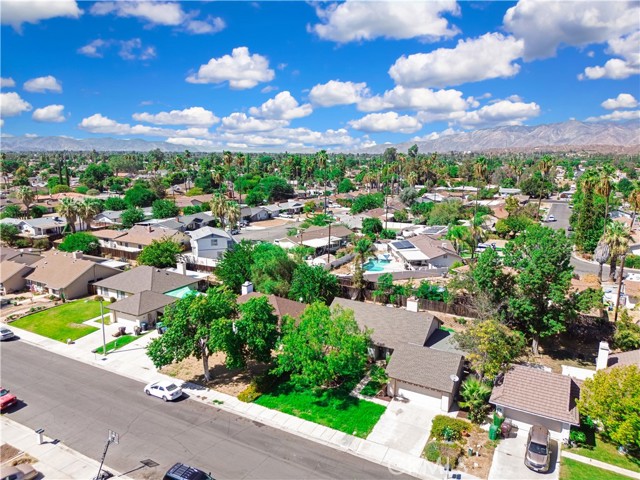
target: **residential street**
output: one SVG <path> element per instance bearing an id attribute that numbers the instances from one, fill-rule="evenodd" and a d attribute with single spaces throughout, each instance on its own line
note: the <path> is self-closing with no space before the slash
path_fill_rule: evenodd
<path id="1" fill-rule="evenodd" d="M 120 434 L 120 444 L 110 447 L 105 464 L 134 478 L 158 478 L 175 462 L 182 461 L 209 471 L 218 479 L 383 478 L 396 478 L 386 468 L 222 411 L 217 408 L 186 399 L 173 403 L 164 403 L 159 399 L 146 396 L 142 390 L 143 384 L 17 341 L 3 342 L 1 372 L 3 385 L 17 395 L 24 404 L 6 414 L 9 418 L 33 429 L 44 428 L 47 436 L 58 439 L 68 446 L 98 461 L 105 446 L 108 429 Z M 161 464 L 152 470 L 139 464 L 146 458 Z"/>

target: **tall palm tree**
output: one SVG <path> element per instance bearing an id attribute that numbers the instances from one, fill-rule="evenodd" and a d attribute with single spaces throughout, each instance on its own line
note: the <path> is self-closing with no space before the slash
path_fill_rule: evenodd
<path id="1" fill-rule="evenodd" d="M 614 281 L 616 277 L 617 262 L 620 257 L 626 254 L 631 238 L 630 229 L 620 222 L 616 222 L 614 221 L 607 225 L 603 239 L 609 246 L 610 250 L 610 273 L 609 277 L 610 281 Z"/>
<path id="2" fill-rule="evenodd" d="M 96 215 L 102 211 L 102 203 L 98 199 L 92 198 L 87 198 L 77 204 L 78 211 L 77 213 L 80 218 L 84 222 L 86 230 L 90 230 L 91 226 L 91 221 Z"/>
<path id="3" fill-rule="evenodd" d="M 628 197 L 628 201 L 633 210 L 632 222 L 631 223 L 630 230 L 632 230 L 637 216 L 637 214 L 640 209 L 640 182 L 635 182 L 633 190 L 630 193 Z"/>
<path id="4" fill-rule="evenodd" d="M 416 170 L 412 170 L 407 173 L 406 178 L 407 183 L 412 187 L 415 187 L 418 181 L 418 176 Z"/>
<path id="5" fill-rule="evenodd" d="M 353 285 L 356 289 L 356 294 L 354 300 L 360 300 L 362 296 L 362 292 L 364 288 L 365 284 L 363 273 L 363 265 L 372 246 L 372 242 L 368 239 L 364 238 L 355 243 L 354 249 L 355 257 L 355 271 L 353 277 Z"/>
<path id="6" fill-rule="evenodd" d="M 595 188 L 597 193 L 605 197 L 605 208 L 604 223 L 603 234 L 606 229 L 607 222 L 608 218 L 609 208 L 609 202 L 611 193 L 613 189 L 614 173 L 613 168 L 609 166 L 605 166 L 600 170 Z"/>
<path id="7" fill-rule="evenodd" d="M 232 227 L 236 226 L 241 217 L 241 213 L 240 206 L 237 202 L 227 202 L 226 208 L 225 215 L 228 221 L 229 226 Z"/>
<path id="8" fill-rule="evenodd" d="M 485 157 L 479 157 L 474 164 L 474 177 L 476 181 L 476 189 L 474 213 L 474 220 L 477 213 L 478 202 L 480 193 L 480 185 L 482 180 L 483 182 L 487 174 L 487 163 Z"/>
<path id="9" fill-rule="evenodd" d="M 608 260 L 610 256 L 610 248 L 608 243 L 602 238 L 599 242 L 594 252 L 594 259 L 599 265 L 598 277 L 600 282 L 602 282 L 602 276 L 603 266 Z"/>
<path id="10" fill-rule="evenodd" d="M 79 204 L 75 199 L 71 198 L 62 198 L 59 203 L 56 209 L 57 213 L 65 217 L 68 225 L 72 232 L 72 233 L 76 233 L 76 227 L 75 225 L 78 217 L 79 211 Z"/>
<path id="11" fill-rule="evenodd" d="M 25 205 L 27 217 L 28 219 L 30 215 L 30 205 L 34 202 L 35 198 L 35 193 L 30 187 L 26 186 L 21 186 L 16 193 L 16 198 L 22 202 Z"/>
<path id="12" fill-rule="evenodd" d="M 538 167 L 542 175 L 543 182 L 546 182 L 548 180 L 548 176 L 553 166 L 553 162 L 552 158 L 548 155 L 544 155 L 540 161 Z M 543 195 L 542 189 L 539 193 L 539 199 L 537 213 L 537 218 L 538 220 L 540 215 L 540 211 Z"/>
<path id="13" fill-rule="evenodd" d="M 227 212 L 227 207 L 225 198 L 221 194 L 217 193 L 218 194 L 213 195 L 210 205 L 211 211 L 213 216 L 219 218 L 221 225 L 224 230 L 225 226 L 225 219 Z"/>
<path id="14" fill-rule="evenodd" d="M 467 227 L 460 225 L 450 227 L 447 233 L 446 238 L 451 241 L 457 253 L 460 253 L 460 250 L 463 243 L 466 243 L 466 239 L 469 235 L 469 230 Z"/>
<path id="15" fill-rule="evenodd" d="M 467 238 L 467 243 L 471 249 L 471 257 L 473 260 L 478 245 L 483 242 L 487 239 L 487 233 L 482 227 L 484 220 L 485 215 L 480 215 L 482 216 L 477 216 L 473 219 L 469 228 L 469 234 Z"/>

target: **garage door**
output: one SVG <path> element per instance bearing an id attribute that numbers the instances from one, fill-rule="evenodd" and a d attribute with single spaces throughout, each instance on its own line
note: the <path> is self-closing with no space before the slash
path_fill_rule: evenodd
<path id="1" fill-rule="evenodd" d="M 441 393 L 426 389 L 422 389 L 408 384 L 403 384 L 402 382 L 398 382 L 398 392 L 399 396 L 409 399 L 410 402 L 427 406 L 433 408 L 440 409 L 441 403 Z"/>
<path id="2" fill-rule="evenodd" d="M 528 431 L 533 424 L 537 424 L 542 425 L 547 428 L 554 437 L 561 433 L 562 429 L 562 425 L 561 422 L 539 417 L 534 415 L 509 409 L 505 408 L 504 411 L 505 418 L 511 418 L 521 431 Z"/>

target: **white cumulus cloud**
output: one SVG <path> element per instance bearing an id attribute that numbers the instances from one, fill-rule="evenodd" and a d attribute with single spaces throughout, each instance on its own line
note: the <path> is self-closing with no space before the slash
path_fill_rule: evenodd
<path id="1" fill-rule="evenodd" d="M 495 78 L 507 78 L 516 75 L 520 69 L 520 65 L 514 63 L 523 53 L 523 43 L 510 36 L 505 36 L 499 33 L 488 33 L 478 38 L 459 40 L 455 48 L 440 48 L 428 53 L 421 53 L 400 57 L 389 70 L 389 74 L 398 85 L 418 87 L 445 87 Z"/>
<path id="2" fill-rule="evenodd" d="M 131 128 L 129 124 L 121 124 L 115 121 L 98 113 L 83 119 L 78 126 L 80 128 L 88 131 L 92 133 L 113 134 L 126 134 L 130 132 Z"/>
<path id="3" fill-rule="evenodd" d="M 190 20 L 186 23 L 185 27 L 188 32 L 195 34 L 210 34 L 220 32 L 227 26 L 222 18 L 209 16 L 204 20 Z"/>
<path id="4" fill-rule="evenodd" d="M 357 120 L 350 121 L 349 124 L 354 129 L 367 132 L 389 132 L 414 133 L 422 128 L 422 124 L 414 117 L 403 115 L 402 116 L 395 112 L 388 112 L 384 113 L 376 113 L 367 115 Z"/>
<path id="5" fill-rule="evenodd" d="M 220 119 L 214 115 L 214 113 L 201 107 L 193 107 L 180 110 L 174 110 L 167 112 L 160 112 L 156 114 L 146 113 L 134 113 L 132 117 L 136 120 L 159 125 L 183 125 L 206 126 L 210 126 L 220 121 Z"/>
<path id="6" fill-rule="evenodd" d="M 83 12 L 78 6 L 76 0 L 2 0 L 2 6 L 1 24 L 11 25 L 17 31 L 21 31 L 22 23 L 28 23 L 35 24 L 42 20 L 58 17 L 65 17 L 78 18 Z"/>
<path id="7" fill-rule="evenodd" d="M 611 110 L 622 108 L 632 108 L 637 107 L 638 103 L 636 99 L 633 95 L 626 93 L 620 93 L 615 99 L 613 98 L 608 99 L 602 102 L 601 106 L 606 109 Z"/>
<path id="8" fill-rule="evenodd" d="M 311 104 L 306 104 L 300 105 L 297 100 L 293 97 L 289 91 L 284 91 L 279 93 L 273 98 L 266 101 L 259 107 L 253 107 L 249 109 L 249 114 L 256 117 L 283 120 L 291 120 L 297 118 L 301 118 L 310 115 L 313 111 Z"/>
<path id="9" fill-rule="evenodd" d="M 16 84 L 12 77 L 4 78 L 6 77 L 0 77 L 0 87 L 3 88 L 10 88 L 15 87 Z"/>
<path id="10" fill-rule="evenodd" d="M 505 100 L 501 100 L 476 110 L 467 112 L 456 121 L 465 128 L 481 128 L 493 126 L 508 125 L 521 125 L 523 122 L 540 114 L 540 106 L 534 102 L 528 103 Z"/>
<path id="11" fill-rule="evenodd" d="M 459 14 L 459 8 L 455 0 L 437 0 L 425 2 L 375 2 L 347 1 L 343 3 L 334 3 L 324 8 L 317 6 L 316 11 L 321 23 L 309 26 L 308 30 L 315 33 L 321 38 L 341 43 L 365 40 L 370 40 L 380 37 L 399 39 L 419 38 L 426 40 L 434 40 L 451 37 L 458 33 L 458 29 L 454 26 L 450 26 L 448 20 L 441 15 L 444 13 Z"/>
<path id="12" fill-rule="evenodd" d="M 640 110 L 627 110 L 625 111 L 615 111 L 609 114 L 587 118 L 586 121 L 590 122 L 605 121 L 613 121 L 636 120 L 640 120 Z"/>
<path id="13" fill-rule="evenodd" d="M 32 115 L 33 120 L 40 122 L 52 122 L 57 123 L 65 121 L 65 118 L 63 113 L 64 109 L 64 105 L 58 105 L 54 104 L 41 108 L 35 110 Z"/>
<path id="14" fill-rule="evenodd" d="M 156 50 L 154 46 L 144 46 L 139 38 L 135 38 L 125 41 L 121 41 L 120 44 L 119 56 L 126 60 L 148 60 L 156 56 Z"/>
<path id="15" fill-rule="evenodd" d="M 579 80 L 589 79 L 593 80 L 602 78 L 617 79 L 624 79 L 630 76 L 640 74 L 640 29 L 634 33 L 610 40 L 606 52 L 621 58 L 613 58 L 609 60 L 602 66 L 587 67 L 583 74 L 578 75 Z"/>
<path id="16" fill-rule="evenodd" d="M 363 99 L 358 104 L 358 110 L 368 112 L 389 109 L 401 109 L 426 110 L 437 113 L 449 112 L 462 110 L 466 110 L 469 105 L 469 101 L 464 99 L 462 92 L 455 90 L 440 90 L 436 91 L 425 88 L 408 88 L 401 86 L 397 86 L 391 90 L 386 91 L 383 95 Z"/>
<path id="17" fill-rule="evenodd" d="M 259 119 L 248 116 L 244 113 L 236 112 L 228 116 L 223 118 L 221 128 L 223 130 L 237 132 L 261 132 L 270 131 L 287 125 L 289 121 L 270 119 Z"/>
<path id="18" fill-rule="evenodd" d="M 39 77 L 26 81 L 23 86 L 24 90 L 31 92 L 44 93 L 48 91 L 56 93 L 62 93 L 62 87 L 59 81 L 52 75 L 47 76 Z"/>
<path id="19" fill-rule="evenodd" d="M 345 105 L 357 103 L 371 94 L 368 89 L 366 83 L 343 82 L 339 80 L 332 80 L 324 84 L 315 85 L 311 90 L 309 94 L 309 98 L 313 104 L 325 107 L 340 105 Z"/>
<path id="20" fill-rule="evenodd" d="M 584 1 L 562 1 L 552 2 L 533 0 L 520 0 L 517 5 L 507 10 L 503 20 L 505 29 L 524 41 L 524 59 L 529 60 L 554 56 L 558 47 L 562 45 L 582 46 L 594 43 L 601 43 L 631 32 L 637 29 L 640 16 L 640 7 L 637 2 L 615 1 L 588 2 Z"/>
<path id="21" fill-rule="evenodd" d="M 107 40 L 96 39 L 85 45 L 76 51 L 81 54 L 86 56 L 99 58 L 103 56 L 105 49 L 109 47 L 112 42 Z"/>
<path id="22" fill-rule="evenodd" d="M 172 144 L 188 146 L 210 146 L 214 143 L 210 140 L 193 138 L 175 137 L 171 137 L 165 140 L 165 141 Z"/>
<path id="23" fill-rule="evenodd" d="M 19 115 L 23 112 L 32 110 L 32 106 L 20 97 L 18 93 L 12 92 L 7 93 L 0 93 L 0 117 L 10 117 Z"/>
<path id="24" fill-rule="evenodd" d="M 187 77 L 186 81 L 190 83 L 201 83 L 199 84 L 229 82 L 229 86 L 234 89 L 246 89 L 255 87 L 259 83 L 272 81 L 275 76 L 274 71 L 269 68 L 269 62 L 267 58 L 258 54 L 251 55 L 247 47 L 238 47 L 233 49 L 231 55 L 225 55 L 219 58 L 213 58 L 207 63 L 200 66 L 198 72 Z"/>

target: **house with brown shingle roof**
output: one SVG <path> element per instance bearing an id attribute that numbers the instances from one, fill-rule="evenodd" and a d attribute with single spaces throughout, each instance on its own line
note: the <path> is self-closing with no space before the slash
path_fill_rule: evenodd
<path id="1" fill-rule="evenodd" d="M 30 266 L 35 270 L 26 277 L 27 284 L 34 292 L 51 294 L 66 299 L 76 299 L 90 294 L 89 285 L 121 273 L 118 269 L 103 265 L 97 262 L 85 259 L 80 251 L 74 253 L 56 253 L 45 257 Z"/>
<path id="2" fill-rule="evenodd" d="M 492 392 L 489 402 L 496 406 L 497 412 L 508 418 L 521 429 L 528 430 L 533 424 L 540 424 L 548 429 L 552 437 L 562 440 L 568 438 L 571 426 L 580 424 L 577 402 L 580 394 L 580 387 L 574 378 L 552 372 L 536 367 L 521 365 L 514 365 L 503 375 L 497 381 Z"/>
<path id="3" fill-rule="evenodd" d="M 387 369 L 388 376 L 387 393 L 391 396 L 427 404 L 447 412 L 452 406 L 460 384 L 465 359 L 460 353 L 427 346 L 442 323 L 430 313 L 394 308 L 336 297 L 332 303 L 332 308 L 339 307 L 352 310 L 359 328 L 370 332 L 369 356 L 374 360 L 389 358 Z"/>
<path id="4" fill-rule="evenodd" d="M 270 296 L 262 293 L 253 291 L 253 285 L 249 282 L 245 282 L 242 287 L 243 294 L 237 297 L 237 304 L 243 304 L 254 298 L 258 298 L 266 296 L 270 304 L 274 310 L 274 315 L 276 315 L 278 319 L 278 325 L 281 324 L 282 319 L 285 315 L 297 320 L 298 320 L 306 308 L 307 304 L 291 300 L 271 294 Z"/>
<path id="5" fill-rule="evenodd" d="M 34 270 L 32 266 L 16 262 L 9 260 L 0 262 L 0 294 L 4 295 L 24 289 L 26 285 L 26 276 Z"/>
<path id="6" fill-rule="evenodd" d="M 453 263 L 462 261 L 461 255 L 458 255 L 450 241 L 440 238 L 440 239 L 427 235 L 419 235 L 406 240 L 390 242 L 388 246 L 389 251 L 394 258 L 399 262 L 404 264 L 406 269 L 417 270 L 422 270 L 438 268 L 449 268 Z"/>

